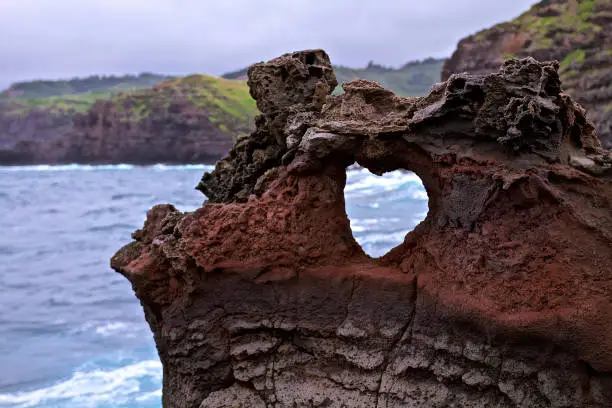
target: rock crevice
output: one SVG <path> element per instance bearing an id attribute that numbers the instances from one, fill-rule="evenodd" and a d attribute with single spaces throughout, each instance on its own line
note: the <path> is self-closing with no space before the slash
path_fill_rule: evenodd
<path id="1" fill-rule="evenodd" d="M 249 86 L 261 112 L 255 132 L 237 142 L 232 150 L 197 186 L 210 200 L 192 213 L 181 213 L 168 204 L 151 208 L 144 226 L 112 259 L 112 267 L 131 281 L 152 330 L 164 368 L 164 407 L 487 407 L 606 407 L 612 405 L 612 278 L 612 177 L 610 152 L 603 149 L 583 109 L 562 92 L 556 64 L 528 59 L 507 61 L 499 72 L 480 76 L 458 74 L 435 86 L 426 98 L 400 98 L 372 82 L 359 80 L 344 84 L 344 95 L 329 95 L 336 83 L 328 56 L 319 49 L 285 55 L 249 68 Z M 344 206 L 345 168 L 356 162 L 377 174 L 396 169 L 413 170 L 423 181 L 430 199 L 428 217 L 397 247 L 381 258 L 370 259 L 353 239 Z"/>

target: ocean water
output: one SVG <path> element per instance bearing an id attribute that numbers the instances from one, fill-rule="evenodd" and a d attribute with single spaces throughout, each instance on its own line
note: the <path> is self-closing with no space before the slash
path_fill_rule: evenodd
<path id="1" fill-rule="evenodd" d="M 0 407 L 160 407 L 162 370 L 151 334 L 128 281 L 110 269 L 109 260 L 116 250 L 129 241 L 131 232 L 142 226 L 147 208 L 158 203 L 173 203 L 179 210 L 188 211 L 200 207 L 205 197 L 194 188 L 207 166 L 166 166 L 136 167 L 127 165 L 101 166 L 50 166 L 0 167 Z M 401 242 L 408 231 L 426 217 L 427 197 L 419 178 L 411 173 L 395 171 L 379 177 L 359 168 L 350 168 L 345 192 L 347 209 L 354 237 L 371 256 L 380 256 Z"/>

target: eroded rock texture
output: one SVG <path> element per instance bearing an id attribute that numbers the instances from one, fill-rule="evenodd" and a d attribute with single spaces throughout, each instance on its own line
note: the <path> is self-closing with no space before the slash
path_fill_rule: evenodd
<path id="1" fill-rule="evenodd" d="M 151 327 L 164 368 L 164 407 L 612 407 L 612 156 L 603 150 L 582 108 L 561 92 L 556 63 L 542 63 L 529 59 L 507 61 L 499 72 L 482 76 L 453 75 L 424 98 L 401 98 L 369 81 L 345 83 L 343 95 L 328 95 L 336 84 L 326 53 L 318 50 L 290 54 L 249 68 L 251 91 L 262 113 L 253 134 L 238 141 L 231 152 L 198 186 L 211 199 L 195 212 L 182 214 L 169 204 L 151 208 L 144 227 L 133 234 L 134 241 L 115 254 L 111 265 L 131 281 Z M 344 207 L 345 167 L 356 162 L 376 173 L 397 169 L 413 170 L 422 178 L 430 199 L 428 217 L 397 247 L 378 260 L 366 256 L 353 238 Z"/>
<path id="2" fill-rule="evenodd" d="M 541 0 L 527 11 L 513 20 L 499 24 L 462 39 L 450 59 L 446 61 L 442 74 L 442 80 L 446 80 L 453 72 L 468 72 L 474 74 L 482 74 L 497 71 L 505 59 L 531 56 L 540 60 L 560 60 L 560 75 L 567 93 L 588 109 L 589 116 L 595 125 L 604 146 L 612 149 L 612 0 Z"/>

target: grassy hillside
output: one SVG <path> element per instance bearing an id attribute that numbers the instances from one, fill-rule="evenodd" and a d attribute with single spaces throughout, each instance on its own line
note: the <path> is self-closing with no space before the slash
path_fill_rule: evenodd
<path id="1" fill-rule="evenodd" d="M 431 86 L 439 80 L 444 60 L 431 58 L 421 61 L 416 61 L 410 62 L 397 69 L 385 67 L 371 62 L 366 68 L 352 68 L 341 66 L 334 66 L 334 70 L 339 83 L 340 84 L 359 78 L 372 80 L 377 82 L 399 95 L 406 96 L 418 96 L 427 94 Z M 223 75 L 224 78 L 233 79 L 246 79 L 247 69 L 235 71 Z M 342 91 L 340 86 L 334 91 L 337 93 Z"/>
<path id="2" fill-rule="evenodd" d="M 33 109 L 38 109 L 45 110 L 52 114 L 83 113 L 89 110 L 97 100 L 111 99 L 114 94 L 110 92 L 89 92 L 79 94 L 60 96 L 34 98 L 34 97 L 23 98 L 0 99 L 0 112 L 7 114 L 24 114 Z"/>
<path id="3" fill-rule="evenodd" d="M 445 65 L 442 78 L 446 79 L 450 74 L 458 72 L 483 73 L 497 70 L 502 63 L 509 58 L 530 56 L 540 60 L 556 60 L 560 62 L 559 71 L 563 84 L 563 89 L 587 109 L 589 116 L 594 122 L 600 137 L 605 146 L 612 148 L 612 0 L 542 0 L 513 20 L 493 26 L 459 41 L 457 48 Z"/>
<path id="4" fill-rule="evenodd" d="M 220 129 L 225 131 L 230 123 L 251 123 L 258 111 L 255 102 L 250 96 L 246 81 L 236 81 L 205 75 L 192 75 L 187 77 L 171 79 L 157 85 L 152 88 L 118 94 L 111 99 L 118 110 L 125 112 L 127 117 L 134 120 L 139 120 L 151 114 L 154 109 L 169 109 L 172 103 L 185 104 L 196 110 L 206 112 L 210 121 L 219 124 Z"/>
<path id="5" fill-rule="evenodd" d="M 86 93 L 115 92 L 136 89 L 147 88 L 170 78 L 169 76 L 146 73 L 138 75 L 110 76 L 91 76 L 83 78 L 75 78 L 68 80 L 39 80 L 13 83 L 7 90 L 0 93 L 0 99 L 15 98 L 43 98 Z"/>
<path id="6" fill-rule="evenodd" d="M 601 17 L 605 20 L 610 18 L 609 9 L 610 0 L 570 0 L 553 3 L 549 2 L 540 2 L 514 20 L 497 27 L 520 32 L 529 37 L 529 42 L 520 51 L 532 53 L 542 50 L 549 52 L 550 48 L 569 34 L 580 38 L 580 42 L 585 43 L 595 39 L 598 33 L 602 32 Z M 490 30 L 484 30 L 476 34 L 476 40 L 484 40 L 488 35 Z"/>
<path id="7" fill-rule="evenodd" d="M 151 116 L 157 119 L 174 115 L 175 118 L 183 117 L 187 120 L 199 120 L 204 117 L 221 131 L 234 137 L 251 129 L 257 110 L 255 102 L 250 96 L 246 82 L 229 80 L 205 75 L 193 75 L 186 77 L 169 79 L 150 88 L 121 92 L 111 91 L 82 93 L 69 95 L 38 98 L 26 98 L 22 97 L 0 100 L 0 116 L 27 116 L 30 112 L 37 111 L 53 116 L 69 116 L 90 111 L 96 102 L 103 102 L 108 106 L 107 110 L 115 112 L 119 121 L 139 122 Z"/>
<path id="8" fill-rule="evenodd" d="M 485 42 L 494 37 L 503 37 L 508 39 L 503 43 L 504 59 L 515 57 L 533 56 L 539 59 L 556 59 L 560 61 L 560 71 L 562 76 L 576 74 L 585 66 L 590 66 L 588 59 L 597 60 L 612 54 L 612 33 L 608 30 L 612 29 L 612 0 L 559 0 L 554 2 L 548 1 L 541 1 L 515 19 L 481 31 L 468 39 L 475 43 Z"/>
<path id="9" fill-rule="evenodd" d="M 173 98 L 184 98 L 192 103 L 195 107 L 243 118 L 253 116 L 256 112 L 255 102 L 250 96 L 245 81 L 236 81 L 204 75 L 193 75 L 186 77 L 169 79 L 150 88 L 127 91 L 90 92 L 70 95 L 46 97 L 21 97 L 0 101 L 5 107 L 4 112 L 9 112 L 19 113 L 29 109 L 39 108 L 55 112 L 87 112 L 96 101 L 103 100 L 109 100 L 131 112 L 134 117 L 145 115 L 154 106 L 168 106 Z"/>

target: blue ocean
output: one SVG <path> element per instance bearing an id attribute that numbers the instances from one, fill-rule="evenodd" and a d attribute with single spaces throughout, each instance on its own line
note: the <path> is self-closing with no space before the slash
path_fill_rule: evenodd
<path id="1" fill-rule="evenodd" d="M 143 312 L 127 280 L 109 268 L 109 258 L 123 245 L 129 242 L 131 233 L 142 226 L 147 209 L 157 203 L 173 203 L 180 211 L 190 211 L 200 206 L 206 198 L 194 188 L 207 166 L 162 166 L 138 167 L 126 165 L 102 166 L 49 166 L 0 167 L 0 407 L 161 407 L 162 370 L 151 333 L 144 319 Z M 409 231 L 427 215 L 427 195 L 418 177 L 412 173 L 395 171 L 378 177 L 361 168 L 350 168 L 345 191 L 347 210 L 355 238 L 371 256 L 380 256 L 401 242 Z"/>

